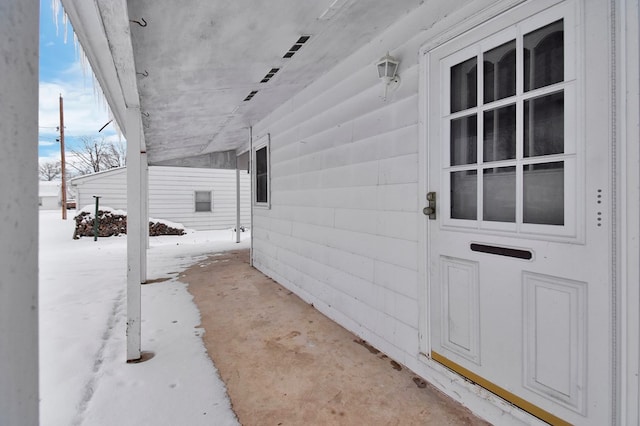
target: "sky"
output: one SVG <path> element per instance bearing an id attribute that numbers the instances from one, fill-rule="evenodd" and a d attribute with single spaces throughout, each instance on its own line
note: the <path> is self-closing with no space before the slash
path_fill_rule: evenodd
<path id="1" fill-rule="evenodd" d="M 80 138 L 85 137 L 112 140 L 118 140 L 118 136 L 112 123 L 98 134 L 98 130 L 110 120 L 105 101 L 98 94 L 100 90 L 97 84 L 94 91 L 93 76 L 89 66 L 83 69 L 80 52 L 76 48 L 70 23 L 66 29 L 67 35 L 65 44 L 65 29 L 61 10 L 58 16 L 58 30 L 53 13 L 51 0 L 40 0 L 40 67 L 39 90 L 40 94 L 39 105 L 39 161 L 60 160 L 60 146 L 56 140 L 59 136 L 57 128 L 59 124 L 59 96 L 63 95 L 65 132 L 65 147 L 67 152 L 78 145 Z"/>

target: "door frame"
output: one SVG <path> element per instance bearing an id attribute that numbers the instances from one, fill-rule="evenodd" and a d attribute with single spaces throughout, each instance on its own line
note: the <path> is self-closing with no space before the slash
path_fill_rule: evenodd
<path id="1" fill-rule="evenodd" d="M 617 66 L 611 82 L 612 112 L 609 118 L 613 168 L 609 190 L 618 196 L 611 207 L 613 224 L 611 231 L 612 249 L 610 255 L 612 283 L 611 290 L 615 295 L 612 302 L 613 332 L 617 337 L 613 348 L 613 368 L 612 423 L 617 424 L 637 424 L 640 420 L 640 377 L 640 289 L 637 284 L 640 280 L 640 187 L 638 129 L 640 125 L 640 83 L 636 77 L 640 72 L 640 53 L 637 48 L 640 38 L 640 0 L 614 0 L 611 5 L 610 27 L 613 31 L 611 62 Z M 419 49 L 418 115 L 418 208 L 427 207 L 426 194 L 430 191 L 427 168 L 429 163 L 429 135 L 428 68 L 433 50 L 496 16 L 525 2 L 525 0 L 502 0 L 494 2 L 479 2 L 464 6 L 425 32 L 425 39 L 430 40 Z M 427 366 L 449 377 L 463 377 L 450 371 L 431 358 L 431 343 L 429 309 L 429 274 L 426 266 L 429 258 L 428 234 L 428 217 L 421 215 L 418 225 L 419 358 Z M 560 3 L 564 0 L 536 0 L 536 9 L 540 10 Z M 478 392 L 479 386 L 463 380 L 465 387 L 491 399 L 486 393 Z M 493 402 L 505 409 L 507 404 L 496 403 L 494 398 Z"/>
<path id="2" fill-rule="evenodd" d="M 612 131 L 617 133 L 614 143 L 619 151 L 618 162 L 619 226 L 618 232 L 620 243 L 619 263 L 616 267 L 618 279 L 619 297 L 617 301 L 619 310 L 620 362 L 619 374 L 620 406 L 619 424 L 640 424 L 640 418 L 640 340 L 640 332 L 637 327 L 640 322 L 640 242 L 640 175 L 637 168 L 640 163 L 640 149 L 638 141 L 638 130 L 640 126 L 640 83 L 638 79 L 640 72 L 640 5 L 640 0 L 619 0 L 611 19 L 611 26 L 616 29 L 615 42 L 618 48 L 615 52 L 615 63 L 619 65 L 612 89 L 618 94 L 612 121 Z"/>

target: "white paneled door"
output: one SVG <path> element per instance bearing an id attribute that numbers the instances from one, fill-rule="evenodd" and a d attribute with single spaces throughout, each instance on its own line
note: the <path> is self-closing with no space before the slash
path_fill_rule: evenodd
<path id="1" fill-rule="evenodd" d="M 428 166 L 427 181 L 431 210 L 424 211 L 427 216 L 430 357 L 550 424 L 609 424 L 611 399 L 611 379 L 609 212 L 604 201 L 608 196 L 608 144 L 590 136 L 585 122 L 583 52 L 583 11 L 579 1 L 548 6 L 527 4 L 428 52 L 427 69 L 428 116 L 427 123 Z"/>

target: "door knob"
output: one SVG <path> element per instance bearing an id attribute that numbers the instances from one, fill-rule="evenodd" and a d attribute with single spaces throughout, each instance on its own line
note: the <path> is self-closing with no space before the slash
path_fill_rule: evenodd
<path id="1" fill-rule="evenodd" d="M 428 202 L 428 206 L 424 208 L 423 209 L 423 214 L 429 217 L 430 220 L 435 220 L 436 218 L 436 193 L 434 192 L 429 192 L 426 197 Z"/>

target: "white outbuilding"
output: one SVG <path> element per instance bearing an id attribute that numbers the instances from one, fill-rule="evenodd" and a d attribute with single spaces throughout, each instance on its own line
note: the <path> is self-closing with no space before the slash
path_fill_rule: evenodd
<path id="1" fill-rule="evenodd" d="M 224 229 L 236 227 L 236 169 L 221 169 L 163 166 L 148 166 L 149 217 L 180 223 L 189 229 L 202 230 Z M 126 167 L 121 167 L 70 179 L 71 190 L 75 193 L 77 209 L 95 205 L 95 196 L 100 196 L 99 205 L 127 211 L 127 190 Z M 250 220 L 250 175 L 245 171 L 240 174 L 240 203 L 241 207 L 240 224 L 248 229 Z"/>
<path id="2" fill-rule="evenodd" d="M 61 208 L 61 182 L 57 181 L 39 181 L 39 186 L 38 201 L 40 210 L 55 210 Z"/>

